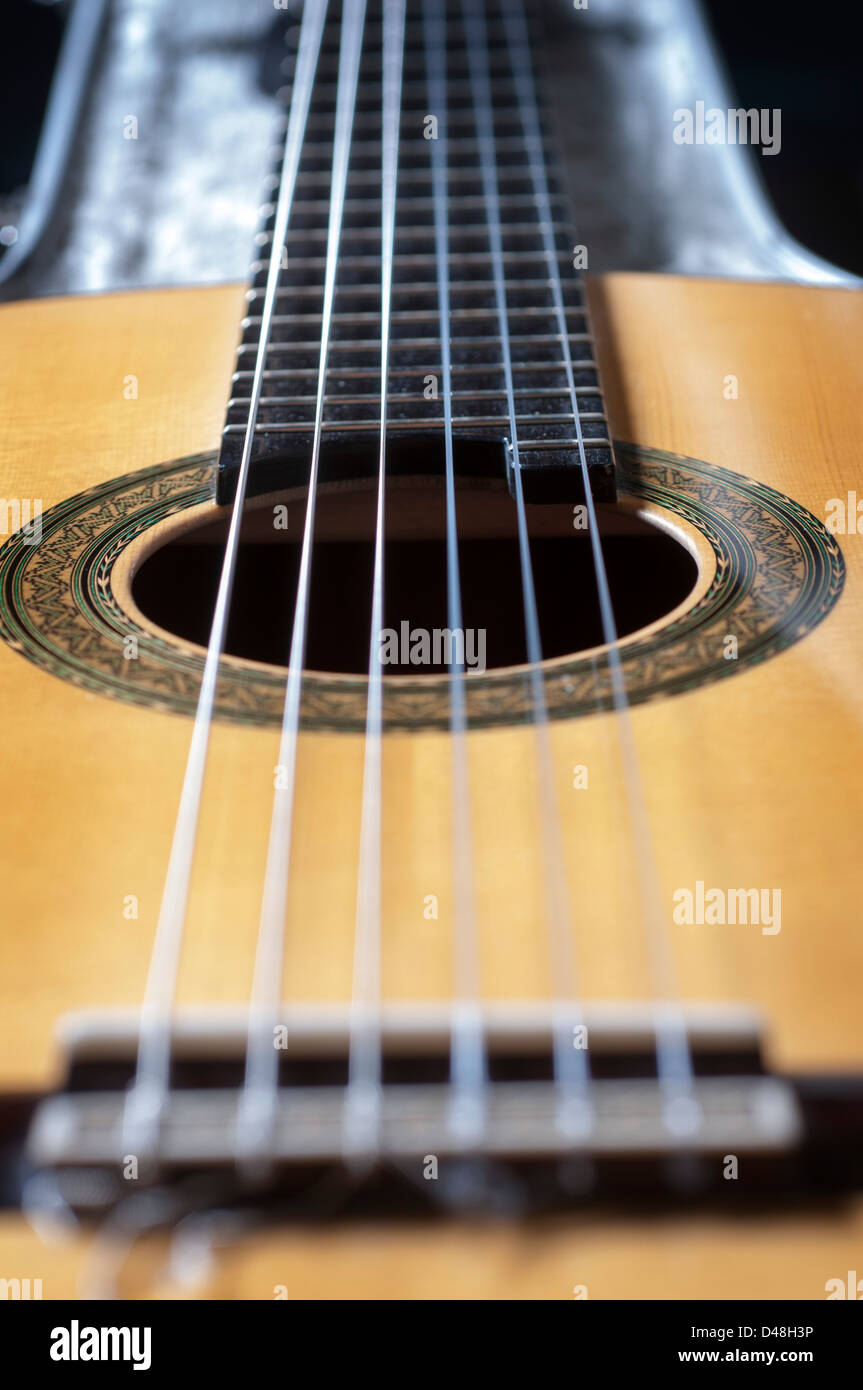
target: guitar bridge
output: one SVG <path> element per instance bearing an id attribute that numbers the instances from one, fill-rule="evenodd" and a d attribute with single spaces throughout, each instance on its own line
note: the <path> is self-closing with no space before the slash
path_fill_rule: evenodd
<path id="1" fill-rule="evenodd" d="M 693 1069 L 691 1094 L 698 1120 L 684 1136 L 669 1127 L 665 1090 L 656 1071 L 657 1013 L 646 1006 L 596 1004 L 583 1010 L 581 1029 L 589 1047 L 590 1073 L 579 1123 L 569 1123 L 554 1065 L 555 1020 L 547 1006 L 487 1006 L 480 1017 L 488 1064 L 478 1127 L 469 1141 L 454 1120 L 454 1089 L 450 1082 L 451 1011 L 443 1006 L 387 1006 L 379 1017 L 382 1069 L 374 1099 L 374 1140 L 363 1165 L 378 1196 L 406 1182 L 420 1195 L 441 1201 L 450 1179 L 467 1165 L 507 1177 L 529 1201 L 573 1201 L 572 1164 L 591 1174 L 582 1197 L 717 1194 L 732 1176 L 745 1186 L 798 1187 L 811 1177 L 812 1096 L 796 1082 L 767 1074 L 762 1062 L 758 1019 L 744 1008 L 688 1007 L 683 1016 Z M 172 1075 L 160 1108 L 154 1152 L 148 1156 L 130 1153 L 123 1140 L 129 1088 L 135 1074 L 139 1021 L 130 1015 L 79 1016 L 65 1024 L 66 1076 L 64 1088 L 38 1105 L 27 1146 L 31 1164 L 56 1175 L 71 1205 L 97 1213 L 121 1200 L 132 1181 L 175 1183 L 203 1173 L 217 1174 L 245 1198 L 270 1201 L 327 1173 L 356 1171 L 346 1123 L 353 1097 L 348 1070 L 352 1018 L 347 1008 L 324 1006 L 291 1009 L 278 1025 L 285 1039 L 271 1104 L 264 1166 L 266 1181 L 251 1181 L 244 1162 L 240 1119 L 248 1032 L 248 1013 L 185 1012 L 172 1023 Z M 426 1181 L 430 1166 L 443 1183 L 438 1187 Z M 835 1112 L 823 1130 L 836 1131 Z"/>

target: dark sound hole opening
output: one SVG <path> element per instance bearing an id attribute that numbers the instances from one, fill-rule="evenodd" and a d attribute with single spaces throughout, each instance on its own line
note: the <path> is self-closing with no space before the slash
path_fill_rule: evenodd
<path id="1" fill-rule="evenodd" d="M 446 553 L 442 489 L 431 485 L 391 489 L 387 499 L 387 538 L 385 548 L 385 628 L 399 638 L 388 642 L 384 675 L 441 674 L 447 658 L 433 634 L 447 628 Z M 365 492 L 321 494 L 317 503 L 306 661 L 306 669 L 345 674 L 367 674 L 373 567 L 374 494 Z M 482 652 L 487 670 L 527 661 L 522 589 L 514 504 L 505 491 L 466 487 L 459 490 L 459 550 L 464 628 L 468 637 L 468 664 Z M 287 503 L 287 518 L 273 506 L 247 513 L 238 556 L 226 651 L 233 656 L 284 666 L 290 646 L 305 508 L 301 500 Z M 544 657 L 562 657 L 603 643 L 591 546 L 568 504 L 529 507 L 532 564 Z M 684 600 L 696 584 L 697 564 L 687 549 L 666 532 L 617 508 L 602 508 L 603 548 L 619 634 L 623 637 L 663 617 Z M 148 619 L 182 638 L 206 647 L 219 576 L 226 528 L 220 522 L 187 531 L 151 554 L 133 579 L 133 598 Z M 429 633 L 428 644 L 404 639 L 405 634 Z"/>

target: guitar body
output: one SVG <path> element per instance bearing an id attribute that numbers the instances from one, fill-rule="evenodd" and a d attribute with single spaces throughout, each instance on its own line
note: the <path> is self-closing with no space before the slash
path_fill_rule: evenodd
<path id="1" fill-rule="evenodd" d="M 830 505 L 858 488 L 863 389 L 863 298 L 851 291 L 623 275 L 593 282 L 591 299 L 613 434 L 623 441 L 624 507 L 643 509 L 697 555 L 700 578 L 686 603 L 630 642 L 647 643 L 631 713 L 682 999 L 753 1004 L 763 1013 L 768 1064 L 783 1073 L 863 1070 L 859 1001 L 863 731 L 859 674 L 863 637 L 863 539 L 822 530 Z M 44 548 L 57 506 L 88 492 L 63 521 L 62 546 L 35 586 L 23 559 L 13 575 L 6 543 L 0 676 L 5 725 L 1 778 L 4 940 L 0 949 L 0 1092 L 43 1093 L 58 1081 L 57 1020 L 69 1011 L 137 1007 L 142 997 L 191 726 L 183 711 L 183 660 L 201 655 L 142 616 L 130 595 L 134 570 L 163 538 L 213 513 L 205 483 L 218 443 L 241 291 L 232 287 L 18 303 L 0 310 L 4 486 L 10 496 L 42 499 Z M 663 1213 L 591 1208 L 546 1219 L 276 1227 L 228 1239 L 200 1284 L 179 1295 L 267 1300 L 282 1286 L 291 1298 L 709 1298 L 824 1298 L 826 1281 L 860 1265 L 863 1206 L 838 1199 L 829 1205 Z M 250 992 L 279 730 L 251 707 L 215 723 L 177 995 L 179 1006 L 236 1006 Z M 483 994 L 492 1001 L 551 997 L 532 728 L 500 712 L 508 694 L 487 683 L 468 734 Z M 584 996 L 589 1000 L 647 999 L 652 990 L 621 814 L 622 785 L 614 712 L 553 708 L 550 732 Z M 363 735 L 328 687 L 299 738 L 294 884 L 286 929 L 285 998 L 305 1002 L 350 1000 L 363 756 Z M 394 727 L 384 736 L 383 992 L 388 1000 L 445 1000 L 452 995 L 452 902 L 448 733 L 435 724 L 434 699 L 416 728 Z M 44 1298 L 73 1296 L 89 1239 L 86 1232 L 53 1246 L 11 1212 L 0 1221 L 0 1274 L 42 1277 Z M 711 886 L 781 889 L 781 922 L 714 925 L 672 921 L 674 892 Z M 90 581 L 76 561 L 146 503 L 155 517 L 104 556 L 88 619 L 55 595 Z M 120 1277 L 135 1293 L 171 1294 L 155 1248 Z M 781 592 L 800 617 L 777 638 L 769 623 Z M 168 660 L 147 666 L 148 638 L 178 653 L 174 685 Z M 140 657 L 122 655 L 123 615 L 142 636 Z M 580 689 L 583 667 L 560 664 L 560 679 Z M 144 469 L 150 473 L 120 493 L 108 485 Z M 720 537 L 698 518 L 725 517 Z M 807 565 L 817 578 L 798 594 Z"/>

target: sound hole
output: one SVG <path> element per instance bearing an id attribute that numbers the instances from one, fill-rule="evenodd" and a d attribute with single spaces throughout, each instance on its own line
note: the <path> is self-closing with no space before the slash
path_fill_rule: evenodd
<path id="1" fill-rule="evenodd" d="M 444 493 L 439 485 L 401 483 L 388 491 L 385 557 L 385 631 L 380 640 L 385 675 L 440 674 L 447 666 L 447 611 Z M 320 672 L 364 674 L 368 671 L 375 504 L 372 490 L 321 493 L 316 510 L 306 667 Z M 521 664 L 527 660 L 523 600 L 514 504 L 506 491 L 462 485 L 458 494 L 459 555 L 467 665 L 482 670 Z M 246 513 L 238 557 L 226 649 L 232 656 L 284 666 L 290 645 L 305 509 L 300 499 L 258 506 Z M 582 514 L 565 504 L 528 507 L 532 564 L 544 657 L 562 657 L 603 643 L 592 554 Z M 620 636 L 628 635 L 662 618 L 685 600 L 697 581 L 697 564 L 687 549 L 665 531 L 617 507 L 602 507 L 600 524 L 610 589 Z M 159 627 L 206 647 L 219 575 L 226 526 L 222 522 L 188 529 L 149 555 L 133 580 L 133 596 L 141 611 Z"/>

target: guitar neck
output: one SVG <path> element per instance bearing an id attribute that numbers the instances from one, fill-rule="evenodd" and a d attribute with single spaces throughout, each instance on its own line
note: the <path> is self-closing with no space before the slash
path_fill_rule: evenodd
<path id="1" fill-rule="evenodd" d="M 445 37 L 425 6 L 415 0 L 406 9 L 397 149 L 383 151 L 383 6 L 371 5 L 363 34 L 357 91 L 348 107 L 350 146 L 343 214 L 334 224 L 329 192 L 340 137 L 336 122 L 343 31 L 340 12 L 328 13 L 314 70 L 303 115 L 284 122 L 270 201 L 264 206 L 220 454 L 218 501 L 230 502 L 252 414 L 250 495 L 306 481 L 322 371 L 321 481 L 375 475 L 381 386 L 380 346 L 384 284 L 392 291 L 389 305 L 388 444 L 390 474 L 416 470 L 417 450 L 429 461 L 439 454 L 442 393 L 450 387 L 457 472 L 508 478 L 510 421 L 506 364 L 517 406 L 517 444 L 527 500 L 583 500 L 579 450 L 581 441 L 595 497 L 614 500 L 614 463 L 582 273 L 587 250 L 577 242 L 571 199 L 554 154 L 553 120 L 535 74 L 544 50 L 539 16 L 529 26 L 518 4 L 490 8 L 471 44 L 458 8 L 450 15 Z M 397 189 L 392 256 L 382 263 L 382 168 L 389 157 Z M 289 103 L 297 83 L 297 26 L 285 32 L 290 56 L 284 100 Z M 325 366 L 321 366 L 323 328 L 329 335 Z M 327 297 L 328 259 L 333 277 L 332 300 Z M 442 334 L 450 368 L 444 373 Z M 275 244 L 290 211 L 290 226 Z M 504 296 L 502 331 L 498 289 Z"/>

